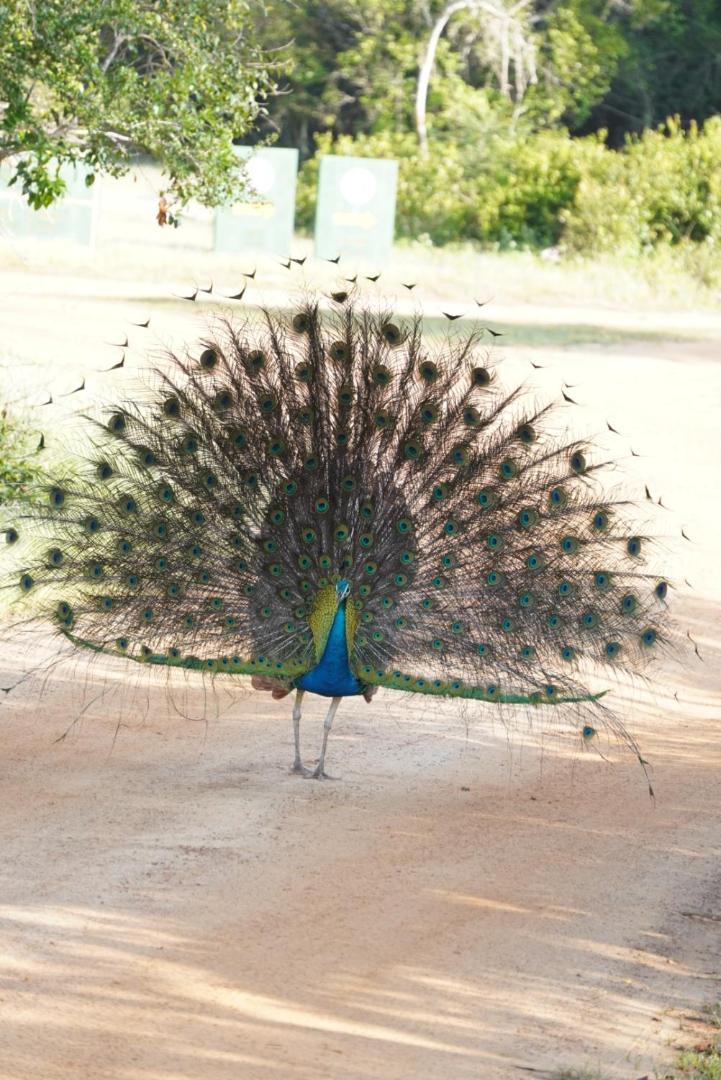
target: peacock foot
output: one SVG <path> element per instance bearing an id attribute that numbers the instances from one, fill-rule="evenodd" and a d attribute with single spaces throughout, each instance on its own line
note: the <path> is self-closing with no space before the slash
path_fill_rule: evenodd
<path id="1" fill-rule="evenodd" d="M 293 773 L 297 773 L 307 778 L 314 776 L 313 770 L 312 770 L 304 766 L 300 760 L 296 760 L 292 766 L 291 771 Z"/>
<path id="2" fill-rule="evenodd" d="M 339 779 L 326 773 L 320 764 L 312 771 L 308 770 L 304 773 L 307 777 L 319 780 L 335 780 Z"/>

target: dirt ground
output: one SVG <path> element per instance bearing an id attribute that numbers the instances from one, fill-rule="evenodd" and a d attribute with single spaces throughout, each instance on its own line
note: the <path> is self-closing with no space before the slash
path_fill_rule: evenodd
<path id="1" fill-rule="evenodd" d="M 681 546 L 681 573 L 696 587 L 677 589 L 675 608 L 703 652 L 657 672 L 649 688 L 615 692 L 614 703 L 649 760 L 656 800 L 650 798 L 641 766 L 630 756 L 579 747 L 577 737 L 540 716 L 535 733 L 505 730 L 494 713 L 379 693 L 370 708 L 356 698 L 342 703 L 331 740 L 327 767 L 342 779 L 320 785 L 288 774 L 293 745 L 288 706 L 244 689 L 205 700 L 196 682 L 141 684 L 121 663 L 68 661 L 0 696 L 0 1072 L 1 1080 L 411 1080 L 499 1080 L 528 1074 L 544 1077 L 561 1067 L 600 1068 L 607 1077 L 632 1080 L 670 1060 L 685 1014 L 721 995 L 721 675 L 718 436 L 721 419 L 720 321 L 704 314 L 704 339 L 663 340 L 509 351 L 508 371 L 529 370 L 528 359 L 544 364 L 545 377 L 572 384 L 592 428 L 610 418 L 644 458 L 628 458 L 628 440 L 619 449 L 668 505 L 668 555 L 676 560 L 680 524 L 694 541 Z M 72 386 L 76 373 L 106 365 L 127 309 L 71 294 L 55 278 L 0 273 L 3 349 L 19 366 L 8 381 L 26 389 L 37 375 Z M 0 687 L 10 686 L 54 645 L 6 634 L 0 657 Z M 315 754 L 325 702 L 309 698 L 302 729 L 307 758 Z M 577 314 L 586 324 L 603 324 L 603 310 Z M 134 316 L 144 296 L 133 289 Z"/>

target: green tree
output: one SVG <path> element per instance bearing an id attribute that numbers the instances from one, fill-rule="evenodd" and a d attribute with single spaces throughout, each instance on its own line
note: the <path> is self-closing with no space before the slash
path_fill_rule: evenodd
<path id="1" fill-rule="evenodd" d="M 81 163 L 89 169 L 87 183 L 92 183 L 97 173 L 123 174 L 139 150 L 152 155 L 167 175 L 167 192 L 171 205 L 182 206 L 191 196 L 210 206 L 237 192 L 240 179 L 233 143 L 246 135 L 258 119 L 274 89 L 275 62 L 256 40 L 252 0 L 2 0 L 0 7 L 0 162 L 6 162 L 32 207 L 46 207 L 63 193 L 62 164 Z"/>

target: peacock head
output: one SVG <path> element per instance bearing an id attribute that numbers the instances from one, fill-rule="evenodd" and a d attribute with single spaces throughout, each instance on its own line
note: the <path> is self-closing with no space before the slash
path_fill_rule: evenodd
<path id="1" fill-rule="evenodd" d="M 336 589 L 337 601 L 339 605 L 344 600 L 350 595 L 350 587 L 349 583 L 346 579 L 340 578 L 336 584 Z"/>

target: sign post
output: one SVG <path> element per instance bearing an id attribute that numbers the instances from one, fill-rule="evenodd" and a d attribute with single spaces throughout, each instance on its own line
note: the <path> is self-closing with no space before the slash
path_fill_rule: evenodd
<path id="1" fill-rule="evenodd" d="M 327 155 L 321 158 L 320 164 L 315 229 L 315 253 L 319 258 L 332 259 L 338 256 L 355 256 L 375 265 L 386 263 L 391 255 L 393 242 L 398 162 L 391 160 Z"/>
<path id="2" fill-rule="evenodd" d="M 248 201 L 218 208 L 215 215 L 214 244 L 216 252 L 233 253 L 252 250 L 287 256 L 291 249 L 294 225 L 296 179 L 298 163 L 298 149 L 235 147 L 238 154 L 245 160 L 250 186 Z"/>
<path id="3" fill-rule="evenodd" d="M 90 171 L 82 166 L 62 165 L 61 174 L 67 185 L 66 191 L 62 198 L 49 207 L 37 210 L 30 206 L 22 195 L 19 180 L 16 185 L 8 186 L 9 172 L 6 168 L 0 174 L 0 226 L 4 226 L 12 236 L 42 239 L 64 239 L 79 244 L 93 246 L 95 239 L 96 217 L 96 185 L 87 186 L 86 179 Z"/>

